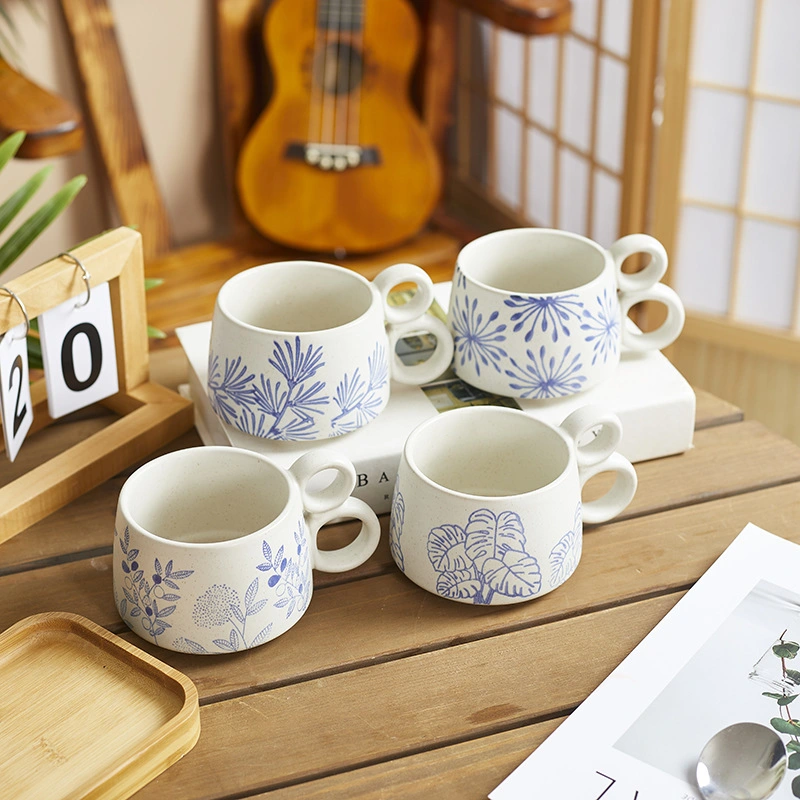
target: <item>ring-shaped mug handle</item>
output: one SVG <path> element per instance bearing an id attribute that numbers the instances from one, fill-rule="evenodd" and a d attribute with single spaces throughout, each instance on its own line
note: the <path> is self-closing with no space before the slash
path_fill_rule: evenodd
<path id="1" fill-rule="evenodd" d="M 586 406 L 570 414 L 561 425 L 562 430 L 571 438 L 574 444 L 581 490 L 591 478 L 600 473 L 610 471 L 616 473 L 616 480 L 610 490 L 600 498 L 582 504 L 582 521 L 591 524 L 604 522 L 615 517 L 625 509 L 634 497 L 638 484 L 637 474 L 630 461 L 615 451 L 622 437 L 622 426 L 617 416 L 595 406 Z M 598 430 L 590 442 L 584 442 L 587 436 L 599 426 Z"/>
<path id="2" fill-rule="evenodd" d="M 361 565 L 375 552 L 380 538 L 380 524 L 373 510 L 363 501 L 350 496 L 356 484 L 356 474 L 352 463 L 344 457 L 333 453 L 325 454 L 313 451 L 302 456 L 290 467 L 290 471 L 297 481 L 303 503 L 305 522 L 308 527 L 312 568 L 327 572 L 343 572 Z M 333 550 L 320 550 L 317 542 L 320 529 L 326 524 L 334 520 L 351 518 L 360 520 L 362 524 L 359 533 L 354 540 L 344 547 Z M 321 490 L 311 491 L 308 484 L 316 474 L 329 469 L 335 470 L 337 474 L 331 484 Z"/>
<path id="3" fill-rule="evenodd" d="M 621 322 L 621 344 L 632 351 L 661 350 L 674 342 L 682 331 L 685 320 L 685 310 L 677 294 L 669 286 L 658 283 L 667 271 L 668 258 L 665 248 L 656 238 L 645 234 L 632 234 L 621 238 L 609 247 L 609 252 L 615 263 L 615 272 L 619 295 Z M 666 319 L 657 329 L 647 332 L 638 331 L 634 326 L 627 324 L 627 314 L 633 306 L 643 301 L 651 301 L 663 304 L 667 311 Z M 630 256 L 637 253 L 648 253 L 651 257 L 650 262 L 639 272 L 630 274 L 622 272 L 622 264 Z"/>
<path id="4" fill-rule="evenodd" d="M 427 313 L 434 299 L 433 283 L 426 272 L 414 264 L 401 263 L 386 268 L 373 280 L 373 284 L 380 294 L 387 327 L 388 344 L 390 352 L 390 369 L 392 379 L 403 384 L 418 385 L 437 379 L 449 367 L 453 357 L 453 341 L 451 332 L 442 321 Z M 397 342 L 404 337 L 422 332 L 431 333 L 436 339 L 436 347 L 428 359 L 419 364 L 409 366 L 402 362 L 396 352 Z M 408 302 L 400 306 L 389 305 L 388 298 L 390 292 L 398 285 L 407 282 L 416 283 L 417 291 Z"/>

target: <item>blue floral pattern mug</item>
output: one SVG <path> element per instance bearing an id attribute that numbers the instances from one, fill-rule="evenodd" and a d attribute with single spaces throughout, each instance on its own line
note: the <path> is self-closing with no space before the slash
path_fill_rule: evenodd
<path id="1" fill-rule="evenodd" d="M 526 601 L 544 595 L 564 583 L 574 572 L 581 557 L 583 523 L 603 522 L 619 514 L 630 503 L 637 486 L 636 472 L 629 461 L 615 451 L 621 436 L 620 422 L 614 415 L 589 405 L 574 412 L 557 428 L 517 410 L 489 405 L 454 410 L 425 422 L 415 429 L 406 442 L 397 476 L 390 519 L 390 551 L 400 571 L 425 590 L 459 602 L 482 605 L 501 605 Z M 581 488 L 592 476 L 605 471 L 617 472 L 617 481 L 605 496 L 582 504 Z"/>
<path id="2" fill-rule="evenodd" d="M 448 315 L 455 346 L 454 370 L 462 380 L 487 392 L 519 398 L 544 399 L 572 395 L 602 383 L 614 373 L 623 348 L 636 351 L 662 349 L 678 338 L 685 319 L 683 305 L 673 290 L 659 282 L 667 268 L 667 253 L 657 240 L 641 233 L 623 237 L 606 250 L 587 238 L 564 231 L 536 228 L 497 231 L 465 245 L 458 257 Z M 646 300 L 662 303 L 667 309 L 666 319 L 657 330 L 640 333 L 626 318 L 631 307 Z M 622 262 L 635 253 L 648 253 L 652 261 L 641 271 L 634 274 L 622 273 Z"/>
<path id="3" fill-rule="evenodd" d="M 207 388 L 212 407 L 221 421 L 255 437 L 279 440 L 306 441 L 320 440 L 351 432 L 369 423 L 383 410 L 390 397 L 390 380 L 419 385 L 439 377 L 450 364 L 453 352 L 452 337 L 445 323 L 426 313 L 434 297 L 430 276 L 412 264 L 397 264 L 382 271 L 372 282 L 345 268 L 313 261 L 289 261 L 263 265 L 244 271 L 224 283 L 217 297 L 212 323 Z M 410 332 L 433 332 L 437 343 L 431 358 L 417 365 L 404 365 L 394 352 L 397 341 Z M 387 303 L 388 294 L 398 283 L 415 282 L 418 291 L 407 304 L 395 307 Z"/>
<path id="4" fill-rule="evenodd" d="M 115 601 L 122 620 L 142 638 L 166 649 L 197 654 L 229 653 L 259 646 L 282 634 L 298 622 L 307 609 L 313 591 L 312 568 L 337 573 L 357 567 L 375 551 L 381 531 L 376 515 L 364 502 L 350 496 L 357 479 L 351 462 L 334 454 L 309 453 L 297 460 L 288 471 L 252 451 L 226 447 L 200 447 L 171 452 L 140 467 L 125 483 L 119 497 L 114 535 L 113 580 Z M 343 549 L 323 551 L 315 546 L 319 529 L 331 520 L 351 517 L 362 521 L 358 537 Z M 332 469 L 337 475 L 326 489 L 313 490 L 315 474 Z"/>

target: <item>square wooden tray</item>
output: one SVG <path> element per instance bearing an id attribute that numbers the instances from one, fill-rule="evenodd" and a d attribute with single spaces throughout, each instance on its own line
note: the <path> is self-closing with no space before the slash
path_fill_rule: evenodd
<path id="1" fill-rule="evenodd" d="M 187 677 L 92 622 L 74 614 L 55 612 L 30 616 L 0 634 L 0 781 L 3 795 L 22 800 L 62 800 L 127 798 L 194 747 L 200 732 L 198 695 L 195 686 Z"/>

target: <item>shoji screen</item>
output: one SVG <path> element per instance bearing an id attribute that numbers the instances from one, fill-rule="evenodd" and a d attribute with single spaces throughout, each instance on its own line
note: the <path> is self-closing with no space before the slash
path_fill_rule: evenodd
<path id="1" fill-rule="evenodd" d="M 456 151 L 456 179 L 485 196 L 519 223 L 561 228 L 588 235 L 607 245 L 623 232 L 642 229 L 644 222 L 655 45 L 657 34 L 657 3 L 635 3 L 631 0 L 573 0 L 573 22 L 570 34 L 529 38 L 498 29 L 468 12 L 460 16 Z M 639 143 L 631 154 L 625 146 L 626 138 Z"/>
<path id="2" fill-rule="evenodd" d="M 732 321 L 800 335 L 800 283 L 797 278 L 800 261 L 800 48 L 796 45 L 800 23 L 799 0 L 696 0 L 692 27 L 688 91 L 686 102 L 682 172 L 676 239 L 673 251 L 673 283 L 689 309 Z"/>

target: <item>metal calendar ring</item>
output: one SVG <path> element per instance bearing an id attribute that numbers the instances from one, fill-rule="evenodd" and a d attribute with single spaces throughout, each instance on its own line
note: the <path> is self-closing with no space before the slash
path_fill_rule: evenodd
<path id="1" fill-rule="evenodd" d="M 29 315 L 24 304 L 17 294 L 12 290 L 9 289 L 4 286 L 0 286 L 0 289 L 9 295 L 19 306 L 25 318 L 26 329 L 24 335 L 21 337 L 16 337 L 20 340 L 27 338 L 31 328 Z"/>
<path id="2" fill-rule="evenodd" d="M 76 303 L 76 308 L 84 307 L 90 302 L 91 296 L 91 282 L 90 284 L 91 275 L 81 261 L 74 255 L 68 252 L 61 252 L 59 255 L 73 261 L 82 271 L 83 275 L 83 279 L 86 285 L 87 296 L 85 301 L 81 303 Z"/>

